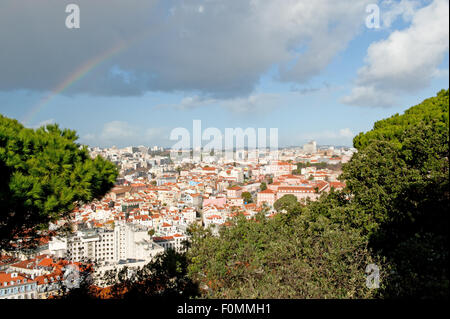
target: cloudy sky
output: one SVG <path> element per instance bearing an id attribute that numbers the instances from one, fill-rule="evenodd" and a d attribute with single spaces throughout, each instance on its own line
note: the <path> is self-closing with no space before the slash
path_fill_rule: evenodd
<path id="1" fill-rule="evenodd" d="M 169 138 L 172 129 L 182 126 L 192 131 L 192 120 L 202 120 L 202 128 L 279 128 L 279 146 L 300 145 L 313 138 L 320 144 L 351 145 L 353 136 L 372 127 L 374 121 L 399 113 L 448 87 L 449 59 L 449 0 L 282 0 L 163 0 L 70 0 L 35 0 L 31 6 L 27 0 L 1 0 L 0 5 L 0 114 L 17 119 L 31 128 L 54 122 L 77 131 L 82 143 L 101 146 L 152 145 L 170 146 L 174 144 Z M 80 29 L 68 29 L 65 24 L 68 14 L 64 11 L 71 2 L 80 7 Z M 380 11 L 379 28 L 369 28 L 367 24 L 367 5 L 376 4 Z"/>

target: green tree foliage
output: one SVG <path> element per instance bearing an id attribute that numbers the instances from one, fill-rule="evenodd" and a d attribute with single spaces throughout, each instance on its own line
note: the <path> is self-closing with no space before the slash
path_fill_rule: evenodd
<path id="1" fill-rule="evenodd" d="M 56 125 L 49 125 L 35 130 L 26 128 L 17 121 L 4 117 L 0 115 L 0 242 L 2 247 L 7 247 L 15 237 L 32 238 L 34 233 L 48 228 L 49 223 L 67 217 L 77 204 L 91 201 L 96 198 L 100 198 L 113 186 L 118 173 L 116 167 L 111 163 L 99 157 L 91 159 L 86 148 L 76 143 L 77 137 L 75 132 L 67 129 L 62 130 Z"/>
<path id="2" fill-rule="evenodd" d="M 133 279 L 132 283 L 126 285 L 128 290 L 123 298 L 133 300 L 151 297 L 185 298 L 198 296 L 198 286 L 188 276 L 188 263 L 185 253 L 178 253 L 171 249 L 169 249 L 162 254 L 158 255 L 155 260 L 149 263 L 137 272 Z"/>
<path id="3" fill-rule="evenodd" d="M 248 203 L 252 203 L 253 201 L 253 199 L 251 193 L 247 192 L 243 192 L 241 196 L 244 200 L 244 202 Z"/>
<path id="4" fill-rule="evenodd" d="M 299 213 L 301 210 L 301 206 L 297 199 L 297 197 L 291 194 L 287 194 L 289 195 L 285 195 L 279 199 L 274 203 L 274 208 L 279 212 L 285 211 L 293 213 Z"/>
<path id="5" fill-rule="evenodd" d="M 355 137 L 354 142 L 359 151 L 344 168 L 341 178 L 345 179 L 354 209 L 353 215 L 359 226 L 366 232 L 372 247 L 387 258 L 394 268 L 383 293 L 385 297 L 448 297 L 448 245 L 449 177 L 448 149 L 449 137 L 449 90 L 439 92 L 437 96 L 426 100 L 420 104 L 411 108 L 404 113 L 376 123 L 373 130 Z"/>
<path id="6" fill-rule="evenodd" d="M 312 165 L 311 164 L 310 162 L 302 163 L 304 162 L 300 162 L 298 163 L 297 164 L 297 170 L 299 170 L 299 172 L 302 168 L 306 168 Z"/>
<path id="7" fill-rule="evenodd" d="M 361 133 L 355 137 L 353 142 L 355 147 L 359 150 L 361 150 L 368 146 L 372 141 L 383 140 L 389 140 L 397 147 L 401 147 L 401 140 L 405 130 L 419 123 L 434 126 L 437 131 L 448 131 L 449 123 L 449 107 L 448 103 L 449 95 L 449 90 L 441 90 L 436 96 L 425 100 L 420 104 L 410 108 L 402 115 L 397 114 L 387 119 L 382 120 L 375 123 L 373 130 L 366 133 Z"/>
<path id="8" fill-rule="evenodd" d="M 263 181 L 260 185 L 260 190 L 263 191 L 267 189 L 267 184 L 264 182 Z"/>
<path id="9" fill-rule="evenodd" d="M 188 268 L 191 277 L 200 283 L 204 297 L 213 298 L 370 298 L 374 292 L 366 287 L 364 269 L 367 264 L 373 262 L 367 249 L 365 240 L 357 231 L 333 222 L 325 216 L 312 216 L 309 211 L 304 214 L 280 214 L 269 220 L 261 213 L 253 220 L 247 220 L 242 216 L 235 218 L 230 227 L 225 227 L 220 230 L 220 237 L 213 236 L 209 230 L 197 228 L 192 232 L 192 244 L 188 254 L 190 262 Z"/>

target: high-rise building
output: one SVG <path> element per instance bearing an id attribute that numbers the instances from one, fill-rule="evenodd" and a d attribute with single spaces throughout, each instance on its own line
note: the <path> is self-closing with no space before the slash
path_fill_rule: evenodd
<path id="1" fill-rule="evenodd" d="M 102 262 L 115 263 L 121 260 L 133 259 L 146 260 L 150 260 L 155 255 L 163 249 L 152 241 L 147 228 L 132 224 L 122 223 L 115 225 L 114 230 L 98 229 L 91 229 L 78 231 L 77 233 L 59 241 L 66 244 L 66 252 L 67 258 L 73 261 L 84 261 L 88 260 Z M 61 249 L 61 245 L 57 245 L 58 240 L 54 239 L 50 244 L 50 251 L 54 247 L 58 246 L 58 253 Z"/>

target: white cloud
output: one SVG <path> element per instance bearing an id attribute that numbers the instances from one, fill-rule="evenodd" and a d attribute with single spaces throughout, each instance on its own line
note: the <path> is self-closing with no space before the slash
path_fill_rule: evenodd
<path id="1" fill-rule="evenodd" d="M 85 143 L 93 145 L 106 146 L 111 146 L 116 145 L 116 146 L 145 145 L 147 146 L 155 144 L 159 144 L 169 139 L 169 134 L 167 128 L 145 128 L 129 124 L 128 122 L 120 121 L 112 121 L 104 124 L 100 134 L 88 134 L 83 136 L 80 140 L 81 143 Z"/>
<path id="2" fill-rule="evenodd" d="M 247 97 L 234 99 L 223 101 L 220 104 L 227 109 L 235 113 L 242 113 L 246 114 L 251 113 L 254 115 L 263 114 L 272 110 L 277 107 L 280 100 L 280 96 L 276 94 L 270 93 L 260 93 L 258 94 L 253 94 Z"/>
<path id="3" fill-rule="evenodd" d="M 229 110 L 234 113 L 248 114 L 252 113 L 253 115 L 264 114 L 270 111 L 279 105 L 281 98 L 280 94 L 270 93 L 256 93 L 248 96 L 225 99 L 207 98 L 198 95 L 185 97 L 177 104 L 166 104 L 155 106 L 159 108 L 166 107 L 178 108 L 176 109 L 184 110 L 217 105 Z"/>
<path id="4" fill-rule="evenodd" d="M 342 98 L 341 101 L 342 103 L 350 105 L 362 106 L 379 107 L 390 107 L 394 106 L 397 100 L 397 96 L 391 93 L 387 90 L 381 92 L 373 86 L 358 86 L 353 88 L 350 95 Z"/>
<path id="5" fill-rule="evenodd" d="M 342 99 L 342 103 L 361 106 L 393 106 L 396 102 L 396 98 L 399 94 L 416 92 L 428 86 L 431 80 L 442 72 L 438 69 L 449 49 L 449 5 L 448 0 L 434 0 L 431 4 L 416 11 L 409 27 L 404 30 L 392 32 L 387 39 L 371 44 L 365 57 L 366 65 L 359 70 L 356 86 L 349 95 Z"/>
<path id="6" fill-rule="evenodd" d="M 341 137 L 348 138 L 352 138 L 356 135 L 348 128 L 344 128 L 344 129 L 339 130 L 338 136 Z"/>
<path id="7" fill-rule="evenodd" d="M 333 90 L 338 90 L 342 89 L 342 87 L 337 85 L 332 85 L 326 81 L 324 81 L 322 85 L 323 86 L 313 87 L 302 87 L 292 86 L 291 91 L 291 92 L 300 94 L 301 95 L 321 94 L 332 91 Z"/>
<path id="8" fill-rule="evenodd" d="M 343 128 L 338 130 L 324 130 L 315 132 L 299 133 L 292 136 L 285 137 L 281 142 L 287 145 L 301 145 L 306 142 L 311 140 L 315 140 L 319 144 L 330 144 L 339 145 L 337 144 L 346 145 L 352 145 L 352 140 L 355 135 L 350 128 Z"/>
<path id="9" fill-rule="evenodd" d="M 385 0 L 381 3 L 382 9 L 381 8 L 383 28 L 390 28 L 397 18 L 401 17 L 404 22 L 410 22 L 414 16 L 415 12 L 420 6 L 420 1 L 406 0 L 402 0 L 398 2 L 390 0 Z"/>
<path id="10" fill-rule="evenodd" d="M 126 139 L 137 135 L 137 129 L 131 125 L 126 122 L 118 121 L 113 121 L 105 124 L 101 133 L 99 137 L 103 140 L 109 140 Z"/>
<path id="11" fill-rule="evenodd" d="M 320 139 L 324 140 L 325 139 L 329 140 L 344 139 L 350 139 L 354 137 L 356 135 L 348 128 L 344 128 L 336 131 L 326 130 L 320 132 L 310 133 L 300 134 L 304 137 L 302 138 L 311 139 L 316 139 L 320 140 Z"/>

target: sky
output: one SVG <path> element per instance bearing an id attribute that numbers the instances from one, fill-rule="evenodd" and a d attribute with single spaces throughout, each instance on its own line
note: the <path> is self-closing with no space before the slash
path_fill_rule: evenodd
<path id="1" fill-rule="evenodd" d="M 224 132 L 225 128 L 278 128 L 279 146 L 301 145 L 313 139 L 319 144 L 351 146 L 354 135 L 372 128 L 374 122 L 405 110 L 449 86 L 449 0 L 315 0 L 190 0 L 186 1 L 164 0 L 103 0 L 35 0 L 31 6 L 27 1 L 2 0 L 0 4 L 0 113 L 33 128 L 52 123 L 77 131 L 80 143 L 101 147 L 138 145 L 171 147 L 177 142 L 169 139 L 172 130 L 180 126 L 192 131 L 193 120 L 201 120 L 202 129 L 215 127 Z M 66 6 L 71 3 L 77 4 L 80 10 L 80 27 L 68 29 Z M 379 25 L 375 28 L 376 20 L 373 5 L 379 9 Z"/>

